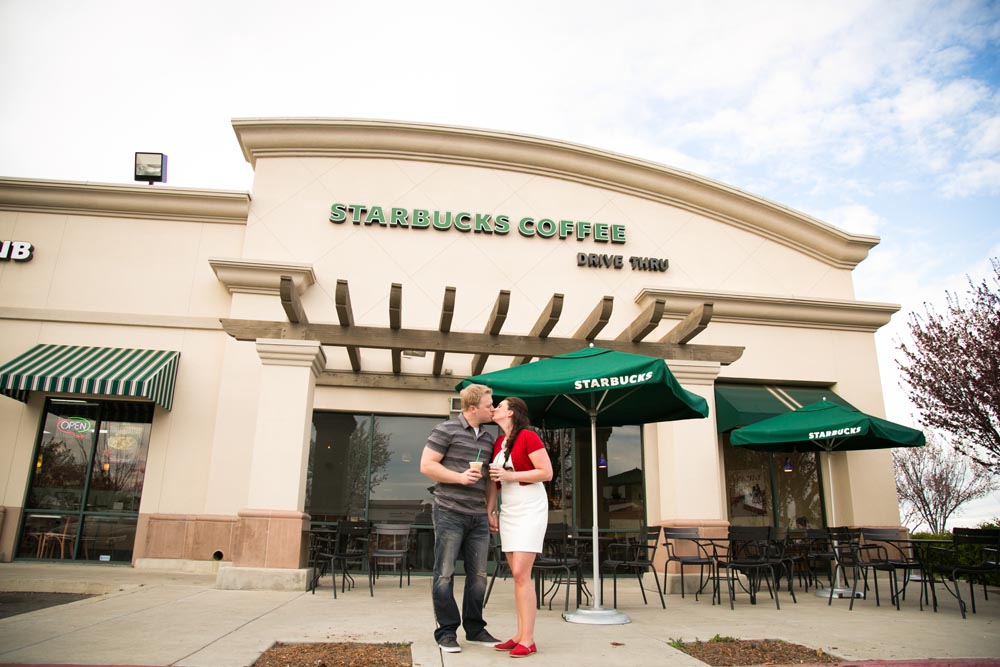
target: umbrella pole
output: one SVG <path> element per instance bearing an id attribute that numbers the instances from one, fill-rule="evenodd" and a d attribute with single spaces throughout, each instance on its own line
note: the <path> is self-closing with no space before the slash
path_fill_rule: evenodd
<path id="1" fill-rule="evenodd" d="M 839 598 L 849 598 L 852 590 L 846 587 L 846 573 L 842 572 L 839 563 L 835 568 L 833 582 L 833 596 Z M 828 471 L 827 480 L 830 487 L 830 514 L 832 527 L 837 527 L 835 515 L 835 506 L 834 485 L 832 477 L 832 452 L 833 446 L 828 449 L 823 449 L 826 455 Z M 814 594 L 818 597 L 828 598 L 830 592 L 828 588 L 817 586 Z M 842 576 L 844 579 L 844 586 L 840 586 Z M 863 597 L 863 593 L 857 593 L 856 597 Z"/>
<path id="2" fill-rule="evenodd" d="M 592 449 L 592 549 L 594 609 L 602 609 L 601 576 L 599 568 L 599 545 L 598 512 L 599 508 L 598 497 L 598 471 L 597 458 L 596 413 L 591 412 L 590 421 Z"/>
<path id="3" fill-rule="evenodd" d="M 836 509 L 835 508 L 834 485 L 832 477 L 832 451 L 827 450 L 826 453 L 828 472 L 828 482 L 830 486 L 830 510 L 832 527 L 837 527 L 835 516 Z"/>
<path id="4" fill-rule="evenodd" d="M 572 612 L 564 612 L 563 617 L 568 622 L 582 624 L 611 625 L 630 623 L 630 618 L 614 609 L 607 609 L 602 607 L 599 543 L 598 534 L 597 436 L 596 431 L 597 411 L 594 407 L 588 410 L 590 420 L 592 451 L 592 524 L 593 584 L 594 606 L 590 608 L 578 608 Z"/>

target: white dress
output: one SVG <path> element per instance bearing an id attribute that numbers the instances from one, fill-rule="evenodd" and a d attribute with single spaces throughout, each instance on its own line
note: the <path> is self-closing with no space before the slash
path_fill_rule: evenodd
<path id="1" fill-rule="evenodd" d="M 548 499 L 543 483 L 539 482 L 523 485 L 517 481 L 509 482 L 503 481 L 501 485 L 499 524 L 502 552 L 522 552 L 541 553 L 548 519 Z M 502 468 L 504 461 L 504 450 L 502 446 L 491 465 Z M 508 464 L 508 470 L 513 468 Z"/>

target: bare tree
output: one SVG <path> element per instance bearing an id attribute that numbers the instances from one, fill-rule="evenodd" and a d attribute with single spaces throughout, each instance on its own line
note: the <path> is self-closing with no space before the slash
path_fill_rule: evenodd
<path id="1" fill-rule="evenodd" d="M 985 496 L 1000 488 L 1000 482 L 984 471 L 980 465 L 959 453 L 956 448 L 943 446 L 935 433 L 927 432 L 927 446 L 915 448 L 900 448 L 893 450 L 897 490 L 904 525 L 911 530 L 925 524 L 933 534 L 944 532 L 946 524 L 950 518 L 960 507 L 968 502 Z"/>
<path id="2" fill-rule="evenodd" d="M 909 324 L 912 343 L 898 345 L 904 359 L 898 362 L 904 382 L 909 386 L 909 396 L 919 411 L 919 420 L 924 426 L 949 433 L 956 449 L 995 474 L 1000 473 L 1000 258 L 991 260 L 994 271 L 992 282 L 985 278 L 979 286 L 969 280 L 969 302 L 966 306 L 956 294 L 947 293 L 947 313 L 939 314 L 929 305 L 925 303 L 926 315 L 911 314 Z"/>

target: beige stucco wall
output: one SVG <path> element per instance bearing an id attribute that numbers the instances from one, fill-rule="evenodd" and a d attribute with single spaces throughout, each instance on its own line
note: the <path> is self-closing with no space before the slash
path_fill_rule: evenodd
<path id="1" fill-rule="evenodd" d="M 712 383 L 718 378 L 829 384 L 849 401 L 874 415 L 883 413 L 873 334 L 897 308 L 888 304 L 856 304 L 850 271 L 879 239 L 845 232 L 735 189 L 657 165 L 549 140 L 476 130 L 362 121 L 234 120 L 239 142 L 256 171 L 251 195 L 140 186 L 109 186 L 0 179 L 0 238 L 28 240 L 37 248 L 31 263 L 0 262 L 0 360 L 9 360 L 37 342 L 160 348 L 182 352 L 174 409 L 156 411 L 141 511 L 145 514 L 234 518 L 245 509 L 295 511 L 303 507 L 252 507 L 252 470 L 260 397 L 276 387 L 262 386 L 263 366 L 253 342 L 239 342 L 222 333 L 218 318 L 285 320 L 274 284 L 262 289 L 253 276 L 297 272 L 302 303 L 310 321 L 336 323 L 335 284 L 347 279 L 357 325 L 388 326 L 390 284 L 401 283 L 403 327 L 436 330 L 446 286 L 458 288 L 452 331 L 482 332 L 500 290 L 512 292 L 504 333 L 527 334 L 554 292 L 566 295 L 561 317 L 551 337 L 571 336 L 605 294 L 615 296 L 614 312 L 597 342 L 621 333 L 654 297 L 667 299 L 667 317 L 646 340 L 659 340 L 698 302 L 716 302 L 716 317 L 692 343 L 745 347 L 742 359 L 727 367 L 704 363 L 675 369 L 685 386 L 714 403 Z M 712 420 L 644 426 L 650 521 L 725 520 L 720 448 Z M 832 456 L 838 523 L 898 525 L 890 458 L 884 451 Z M 505 235 L 334 224 L 328 220 L 331 203 L 509 215 L 513 229 Z M 43 397 L 33 396 L 28 405 L 0 397 L 0 468 L 0 503 L 11 509 L 22 504 Z M 315 409 L 445 416 L 450 393 L 320 386 L 311 394 Z M 625 225 L 626 244 L 522 237 L 515 227 L 522 216 Z M 578 252 L 625 255 L 622 270 L 577 267 Z M 362 350 L 364 372 L 390 372 L 389 351 Z M 633 271 L 627 262 L 632 255 L 670 259 L 667 272 Z M 470 372 L 470 355 L 448 354 L 444 365 L 457 380 Z M 403 373 L 429 374 L 433 356 L 403 359 Z M 324 348 L 327 370 L 349 369 L 345 350 Z M 0 547 L 12 548 L 13 531 L 8 510 Z M 505 367 L 509 358 L 490 358 L 485 370 Z M 232 276 L 245 263 L 252 277 Z"/>
<path id="2" fill-rule="evenodd" d="M 229 296 L 207 263 L 211 255 L 240 253 L 245 222 L 245 194 L 179 190 L 157 192 L 158 202 L 152 202 L 146 186 L 110 186 L 0 179 L 0 207 L 22 210 L 0 210 L 0 238 L 29 240 L 35 248 L 31 262 L 0 262 L 0 359 L 9 360 L 36 344 L 43 343 L 178 350 L 181 354 L 173 410 L 156 407 L 140 512 L 201 513 L 205 511 L 216 402 L 221 375 L 220 354 L 228 339 L 217 319 L 229 313 Z M 44 395 L 34 392 L 26 405 L 2 396 L 0 402 L 0 466 L 11 473 L 0 476 L 0 504 L 8 508 L 0 540 L 0 558 L 10 558 L 18 512 L 23 503 Z"/>
<path id="3" fill-rule="evenodd" d="M 316 282 L 301 298 L 311 321 L 337 322 L 333 287 L 338 279 L 348 279 L 356 323 L 386 327 L 390 284 L 401 283 L 403 327 L 436 329 L 445 286 L 458 287 L 453 330 L 482 331 L 499 289 L 511 290 L 510 309 L 503 332 L 527 333 L 553 293 L 565 294 L 562 316 L 550 336 L 570 336 L 604 295 L 615 296 L 615 310 L 601 338 L 613 338 L 639 314 L 648 300 L 641 295 L 684 290 L 805 302 L 816 311 L 848 309 L 854 298 L 850 262 L 835 262 L 717 213 L 662 202 L 646 193 L 632 194 L 531 170 L 515 171 L 508 165 L 487 165 L 488 157 L 477 155 L 477 165 L 443 163 L 408 155 L 400 158 L 319 156 L 257 155 L 245 257 L 262 260 L 307 262 L 315 270 Z M 746 346 L 742 359 L 721 371 L 721 377 L 831 384 L 851 402 L 878 415 L 883 411 L 873 335 L 877 325 L 856 323 L 839 313 L 797 327 L 780 311 L 771 318 L 717 318 L 693 343 Z M 647 467 L 647 485 L 659 488 L 659 503 L 649 503 L 650 520 L 726 518 L 721 475 L 716 474 L 710 483 L 690 470 L 718 472 L 721 460 L 713 425 L 667 424 L 645 428 L 647 458 L 657 455 L 658 465 Z M 506 236 L 332 222 L 325 219 L 332 203 L 378 205 L 388 214 L 390 207 L 509 215 L 513 226 L 522 217 L 580 220 L 626 225 L 628 242 L 622 245 L 553 238 L 524 238 L 513 229 Z M 891 468 L 883 455 L 866 455 L 875 465 L 853 465 L 860 455 L 834 456 L 838 520 L 898 524 Z M 325 409 L 365 409 L 367 393 L 318 389 L 316 401 Z M 428 414 L 415 404 L 413 392 L 380 393 L 377 405 L 387 412 Z M 622 254 L 627 258 L 622 270 L 576 267 L 576 252 Z M 670 259 L 670 269 L 662 273 L 630 270 L 627 259 L 631 255 Z M 389 372 L 391 360 L 387 351 L 362 350 L 364 371 Z M 449 354 L 444 365 L 458 378 L 469 373 L 469 357 Z M 423 359 L 403 359 L 403 372 L 429 373 L 430 355 Z M 667 318 L 647 339 L 658 340 L 684 315 L 686 310 Z M 337 348 L 327 351 L 330 368 L 348 368 L 346 353 Z M 489 360 L 486 371 L 507 366 L 508 358 Z M 879 307 L 873 319 L 885 321 L 892 307 Z M 710 390 L 688 383 L 687 388 L 712 398 Z M 442 414 L 436 398 L 429 414 Z"/>

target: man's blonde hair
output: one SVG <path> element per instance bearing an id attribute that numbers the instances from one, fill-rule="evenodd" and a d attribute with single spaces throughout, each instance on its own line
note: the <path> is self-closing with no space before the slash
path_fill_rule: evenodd
<path id="1" fill-rule="evenodd" d="M 492 395 L 492 389 L 482 384 L 473 384 L 464 388 L 460 393 L 462 410 L 463 412 L 469 408 L 478 406 L 484 395 Z"/>

